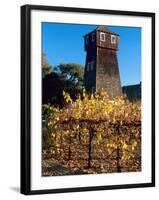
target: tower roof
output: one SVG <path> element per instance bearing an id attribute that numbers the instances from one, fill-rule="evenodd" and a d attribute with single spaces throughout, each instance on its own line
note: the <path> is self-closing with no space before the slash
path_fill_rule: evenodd
<path id="1" fill-rule="evenodd" d="M 84 37 L 95 31 L 100 31 L 108 33 L 119 36 L 120 35 L 116 33 L 107 28 L 107 26 L 101 25 L 100 25 L 96 27 L 97 28 L 92 31 L 88 33 L 83 36 Z"/>
<path id="2" fill-rule="evenodd" d="M 104 25 L 100 25 L 98 26 L 97 27 L 95 30 L 99 31 L 97 30 L 109 33 L 116 35 L 120 35 L 110 30 L 105 26 Z"/>

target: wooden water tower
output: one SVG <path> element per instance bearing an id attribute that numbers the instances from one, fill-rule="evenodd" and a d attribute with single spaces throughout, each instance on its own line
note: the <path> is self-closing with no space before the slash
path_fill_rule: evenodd
<path id="1" fill-rule="evenodd" d="M 104 26 L 98 26 L 95 30 L 85 35 L 84 38 L 85 47 L 86 55 L 85 69 L 84 78 L 84 83 L 86 90 L 90 93 L 95 92 L 99 92 L 103 89 L 107 92 L 110 98 L 111 98 L 122 95 L 122 91 L 121 87 L 119 69 L 118 64 L 117 53 L 118 49 L 119 35 L 109 30 Z"/>

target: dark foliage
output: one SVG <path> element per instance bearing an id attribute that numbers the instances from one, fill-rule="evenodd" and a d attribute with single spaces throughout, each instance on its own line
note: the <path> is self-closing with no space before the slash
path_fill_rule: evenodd
<path id="1" fill-rule="evenodd" d="M 75 99 L 79 93 L 80 94 L 81 94 L 83 87 L 83 77 L 84 69 L 81 65 L 75 64 L 62 64 L 58 66 L 57 66 L 54 71 L 48 74 L 44 74 L 46 75 L 43 77 L 42 85 L 43 84 L 42 90 L 43 92 L 42 97 L 43 95 L 42 102 L 43 104 L 47 104 L 48 103 L 52 104 L 56 106 L 63 107 L 64 105 L 64 101 L 62 93 L 64 91 L 68 92 L 70 94 L 71 98 Z"/>

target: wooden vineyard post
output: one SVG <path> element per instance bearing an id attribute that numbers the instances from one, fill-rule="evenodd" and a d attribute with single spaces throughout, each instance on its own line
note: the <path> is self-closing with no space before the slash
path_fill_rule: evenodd
<path id="1" fill-rule="evenodd" d="M 88 168 L 92 167 L 91 166 L 91 162 L 92 156 L 91 157 L 92 145 L 92 141 L 93 133 L 93 129 L 90 125 L 89 134 L 89 138 L 88 151 Z"/>
<path id="2" fill-rule="evenodd" d="M 68 160 L 72 159 L 71 158 L 71 136 L 69 136 L 69 143 L 68 156 Z"/>
<path id="3" fill-rule="evenodd" d="M 118 143 L 117 150 L 117 159 L 116 157 L 117 161 L 117 172 L 121 173 L 119 172 L 121 172 L 120 159 L 120 146 L 119 142 L 120 132 L 120 128 L 118 124 L 116 128 L 117 128 L 117 139 Z"/>
<path id="4" fill-rule="evenodd" d="M 60 148 L 59 146 L 60 150 L 59 148 L 60 155 L 60 159 L 62 155 L 62 132 L 60 135 Z"/>

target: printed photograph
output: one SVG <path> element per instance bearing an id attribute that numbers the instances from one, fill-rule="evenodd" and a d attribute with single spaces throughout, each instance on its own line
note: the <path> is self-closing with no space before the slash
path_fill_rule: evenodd
<path id="1" fill-rule="evenodd" d="M 77 175 L 88 174 L 138 172 L 142 171 L 141 145 L 142 135 L 141 129 L 142 121 L 142 110 L 141 91 L 142 87 L 141 66 L 141 28 L 137 27 L 112 26 L 100 25 L 72 24 L 54 23 L 42 22 L 42 29 L 42 104 L 42 177 L 54 176 Z"/>

